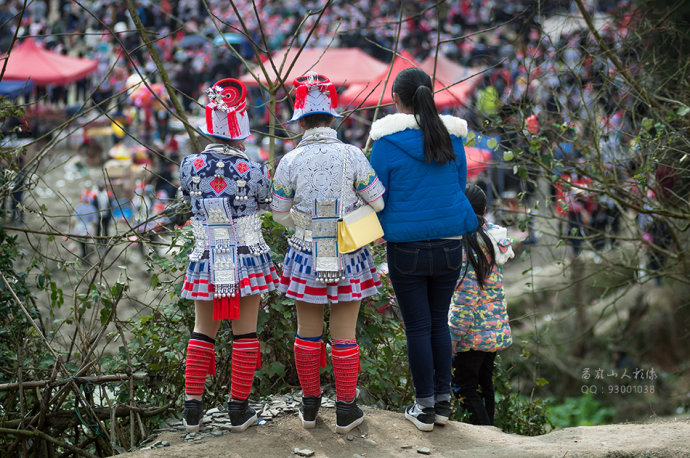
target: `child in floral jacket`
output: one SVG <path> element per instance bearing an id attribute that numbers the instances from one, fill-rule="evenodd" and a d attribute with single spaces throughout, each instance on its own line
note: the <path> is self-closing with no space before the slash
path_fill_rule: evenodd
<path id="1" fill-rule="evenodd" d="M 453 371 L 452 388 L 462 407 L 469 412 L 471 424 L 492 425 L 494 417 L 494 394 L 492 381 L 494 360 L 497 351 L 507 348 L 512 342 L 511 331 L 508 319 L 503 283 L 503 264 L 514 255 L 506 228 L 485 221 L 487 199 L 483 191 L 477 185 L 468 185 L 465 192 L 479 220 L 477 230 L 462 237 L 464 245 L 462 273 L 449 310 L 449 324 L 453 348 Z"/>

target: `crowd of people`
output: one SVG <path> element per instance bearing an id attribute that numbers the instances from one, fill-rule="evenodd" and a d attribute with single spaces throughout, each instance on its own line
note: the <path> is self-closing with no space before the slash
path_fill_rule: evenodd
<path id="1" fill-rule="evenodd" d="M 334 1 L 322 14 L 306 15 L 320 10 L 319 2 L 239 0 L 231 5 L 217 0 L 203 3 L 180 0 L 158 2 L 138 2 L 137 15 L 156 39 L 155 45 L 187 111 L 202 116 L 204 88 L 223 77 L 237 77 L 246 71 L 244 64 L 223 42 L 218 45 L 212 41 L 220 34 L 242 32 L 268 52 L 287 46 L 295 36 L 297 45 L 307 41 L 307 46 L 357 47 L 384 61 L 390 61 L 392 48 L 405 49 L 419 61 L 434 52 L 438 44 L 439 52 L 463 66 L 485 70 L 480 85 L 464 105 L 453 108 L 451 112 L 467 120 L 470 128 L 501 139 L 488 172 L 481 177 L 491 206 L 510 193 L 526 191 L 528 198 L 536 192 L 535 175 L 525 179 L 506 171 L 512 167 L 502 163 L 502 151 L 529 151 L 528 134 L 546 135 L 551 141 L 555 156 L 566 165 L 582 159 L 583 139 L 596 142 L 604 163 L 613 164 L 631 174 L 635 173 L 629 134 L 634 101 L 622 85 L 616 83 L 616 72 L 608 60 L 593 58 L 596 45 L 585 30 L 546 34 L 545 19 L 557 14 L 578 13 L 572 2 L 465 0 L 419 11 L 413 4 L 402 4 L 364 0 L 354 2 Z M 151 55 L 147 52 L 124 4 L 88 0 L 77 6 L 65 0 L 53 2 L 32 1 L 17 24 L 23 3 L 15 0 L 0 5 L 0 48 L 6 49 L 16 27 L 20 26 L 19 37 L 34 36 L 52 50 L 98 59 L 98 71 L 76 84 L 77 103 L 99 103 L 112 97 L 110 116 L 125 120 L 128 130 L 151 149 L 169 156 L 167 160 L 151 155 L 159 175 L 168 173 L 168 162 L 180 163 L 175 130 L 170 127 L 170 107 L 153 102 L 147 107 L 136 106 L 123 91 L 135 66 L 151 77 L 152 84 L 159 80 Z M 603 222 L 603 229 L 616 231 L 618 213 L 610 199 L 599 199 L 596 192 L 584 191 L 594 204 L 585 206 L 586 218 Z M 367 140 L 366 121 L 374 114 L 372 109 L 347 119 L 339 128 L 341 138 L 362 148 Z M 254 103 L 250 105 L 253 142 L 260 148 L 270 114 L 263 102 L 263 93 L 251 91 Z M 618 13 L 630 7 L 627 1 L 589 0 L 584 4 L 591 14 Z M 617 22 L 612 17 L 610 24 L 601 32 L 605 40 L 613 45 L 627 32 L 627 16 Z M 44 100 L 66 103 L 68 90 L 58 86 L 38 88 Z M 245 37 L 233 46 L 250 63 L 257 57 Z M 578 221 L 578 211 L 568 211 L 564 218 L 572 226 L 583 227 Z M 568 126 L 574 134 L 569 138 L 555 132 L 554 125 Z M 290 140 L 276 142 L 278 153 L 283 153 L 295 145 Z M 283 120 L 292 107 L 283 103 L 276 117 Z M 577 209 L 581 194 L 563 197 Z M 497 116 L 503 121 L 486 130 L 486 120 Z M 553 170 L 571 180 L 573 170 Z M 512 126 L 521 124 L 526 118 L 525 131 L 516 131 Z M 398 17 L 408 18 L 398 28 Z M 287 137 L 297 132 L 277 132 Z"/>

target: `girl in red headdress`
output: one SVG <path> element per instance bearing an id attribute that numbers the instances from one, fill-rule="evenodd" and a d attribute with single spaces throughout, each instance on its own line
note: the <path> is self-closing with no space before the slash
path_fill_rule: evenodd
<path id="1" fill-rule="evenodd" d="M 193 213 L 192 225 L 194 245 L 181 296 L 193 300 L 195 305 L 195 324 L 187 348 L 184 420 L 187 431 L 198 431 L 203 409 L 202 397 L 206 375 L 215 373 L 214 340 L 222 319 L 232 319 L 233 338 L 230 398 L 228 404 L 232 431 L 243 431 L 257 421 L 257 413 L 248 405 L 255 369 L 260 366 L 260 346 L 256 332 L 261 294 L 277 289 L 278 277 L 261 232 L 260 214 L 267 209 L 271 201 L 270 178 L 266 167 L 249 159 L 244 152 L 244 139 L 250 135 L 249 122 L 246 110 L 246 93 L 244 85 L 236 79 L 224 79 L 213 85 L 208 91 L 210 102 L 206 108 L 206 124 L 200 132 L 216 140 L 200 153 L 186 156 L 180 164 L 180 182 L 183 196 L 190 201 Z"/>

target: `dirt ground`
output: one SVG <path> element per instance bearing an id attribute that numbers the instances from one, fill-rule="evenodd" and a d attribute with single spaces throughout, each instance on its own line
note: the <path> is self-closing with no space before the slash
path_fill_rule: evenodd
<path id="1" fill-rule="evenodd" d="M 184 432 L 163 432 L 154 440 L 170 442 L 168 447 L 139 451 L 122 455 L 134 458 L 173 457 L 185 458 L 198 457 L 258 457 L 265 458 L 299 456 L 294 449 L 314 451 L 313 457 L 403 457 L 423 456 L 419 450 L 427 448 L 431 456 L 444 457 L 554 457 L 600 457 L 685 457 L 690 456 L 690 419 L 658 420 L 648 423 L 566 428 L 541 436 L 529 437 L 503 433 L 499 428 L 455 422 L 436 427 L 429 434 L 419 431 L 399 413 L 368 408 L 364 408 L 367 420 L 347 436 L 335 434 L 335 409 L 321 409 L 316 429 L 304 430 L 297 415 L 278 418 L 261 426 L 253 427 L 242 433 L 225 432 L 220 437 L 208 437 L 196 442 L 184 442 Z"/>

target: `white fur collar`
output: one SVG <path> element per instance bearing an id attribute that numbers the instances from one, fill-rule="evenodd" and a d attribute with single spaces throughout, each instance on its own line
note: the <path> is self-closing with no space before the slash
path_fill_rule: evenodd
<path id="1" fill-rule="evenodd" d="M 421 129 L 412 114 L 396 113 L 384 117 L 376 121 L 372 125 L 369 136 L 375 141 L 385 136 L 409 129 Z M 451 135 L 462 137 L 466 137 L 468 132 L 467 122 L 460 118 L 448 115 L 441 115 L 439 116 Z"/>

